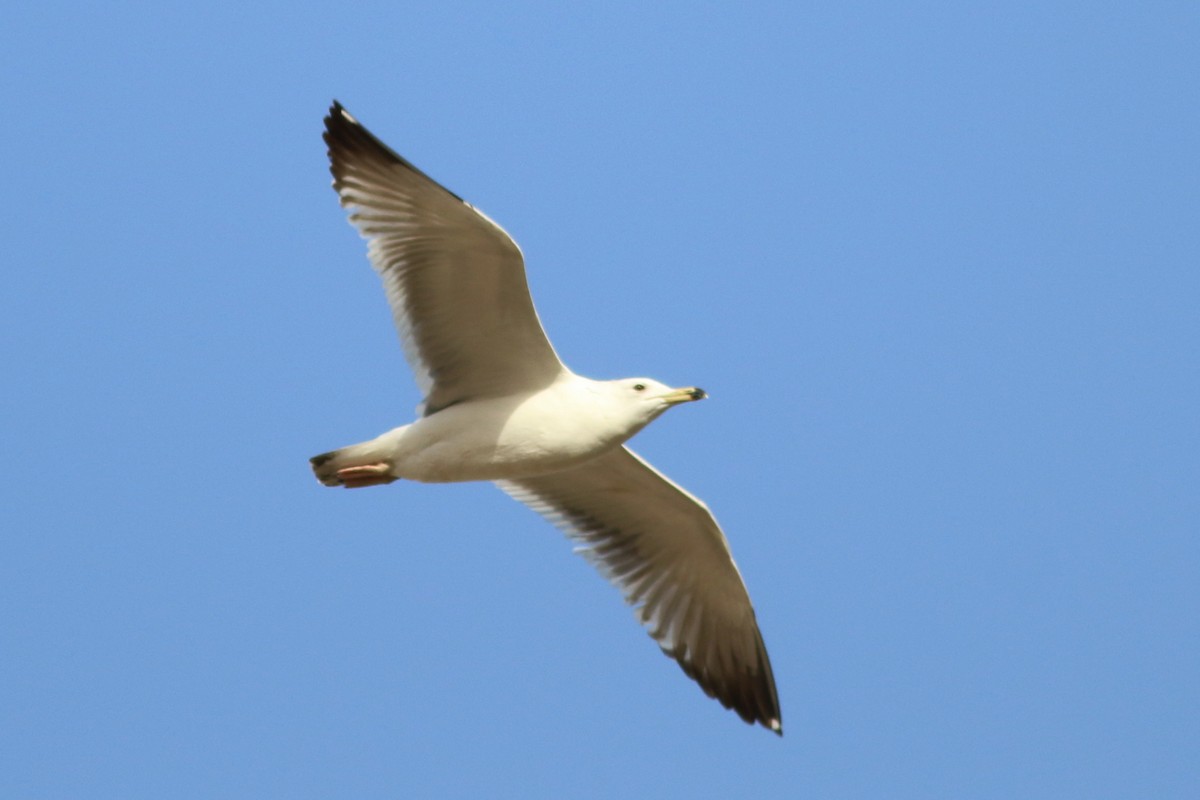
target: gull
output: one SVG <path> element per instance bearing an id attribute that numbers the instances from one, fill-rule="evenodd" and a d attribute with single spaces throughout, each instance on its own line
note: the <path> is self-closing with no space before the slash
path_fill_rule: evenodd
<path id="1" fill-rule="evenodd" d="M 415 421 L 372 439 L 312 457 L 311 466 L 322 485 L 355 488 L 385 484 L 401 479 L 423 482 L 491 481 L 557 526 L 622 594 L 658 645 L 709 695 L 747 721 L 782 735 L 781 715 L 772 670 L 749 596 L 720 527 L 705 504 L 650 466 L 623 443 L 669 408 L 707 397 L 698 387 L 672 388 L 650 378 L 593 380 L 575 374 L 562 363 L 544 332 L 529 294 L 521 250 L 501 227 L 391 150 L 334 101 L 324 122 L 334 188 L 354 227 L 367 242 L 369 261 L 382 280 L 405 356 L 424 396 Z"/>

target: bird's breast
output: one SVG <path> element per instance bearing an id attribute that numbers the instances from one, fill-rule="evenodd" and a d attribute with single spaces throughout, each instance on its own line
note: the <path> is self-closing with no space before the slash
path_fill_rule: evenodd
<path id="1" fill-rule="evenodd" d="M 523 398 L 507 398 L 473 401 L 453 406 L 412 424 L 399 454 L 399 475 L 410 479 L 429 482 L 513 479 L 558 471 L 583 463 L 620 444 L 632 434 L 626 427 L 600 413 L 582 411 L 559 396 L 535 396 Z"/>

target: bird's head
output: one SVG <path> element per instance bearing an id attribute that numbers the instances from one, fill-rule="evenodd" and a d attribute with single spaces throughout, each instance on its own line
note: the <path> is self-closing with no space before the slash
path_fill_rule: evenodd
<path id="1" fill-rule="evenodd" d="M 707 394 L 699 387 L 689 387 L 673 388 L 651 378 L 629 378 L 610 382 L 611 387 L 622 404 L 627 406 L 631 412 L 649 422 L 673 406 L 707 398 Z"/>

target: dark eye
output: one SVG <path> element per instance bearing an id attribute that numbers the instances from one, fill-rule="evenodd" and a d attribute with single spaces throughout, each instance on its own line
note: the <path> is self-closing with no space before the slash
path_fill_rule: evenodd
<path id="1" fill-rule="evenodd" d="M 646 386 L 642 383 L 638 383 L 633 386 L 633 390 L 640 392 L 645 390 Z"/>

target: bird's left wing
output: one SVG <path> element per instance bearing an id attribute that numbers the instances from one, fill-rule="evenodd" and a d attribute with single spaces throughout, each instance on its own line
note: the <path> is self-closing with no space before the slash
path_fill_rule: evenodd
<path id="1" fill-rule="evenodd" d="M 619 589 L 654 639 L 706 693 L 737 712 L 744 720 L 781 733 L 781 715 L 772 670 L 747 592 L 720 528 L 705 505 L 623 446 L 577 467 L 543 476 L 496 482 L 504 491 L 533 508 L 582 545 L 579 550 Z"/>
<path id="2" fill-rule="evenodd" d="M 437 183 L 385 145 L 335 102 L 324 122 L 334 184 L 342 205 L 351 210 L 350 221 L 368 241 L 369 260 L 381 277 L 406 356 L 425 397 L 422 409 L 428 414 L 465 400 L 534 391 L 550 384 L 565 370 L 542 329 L 528 290 L 522 255 L 514 241 L 494 222 Z"/>

